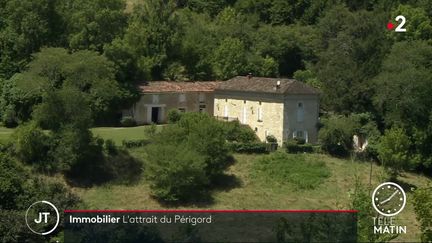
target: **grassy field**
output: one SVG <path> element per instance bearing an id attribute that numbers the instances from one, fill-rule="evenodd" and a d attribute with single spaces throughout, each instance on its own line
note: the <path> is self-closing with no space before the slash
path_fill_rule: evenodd
<path id="1" fill-rule="evenodd" d="M 356 177 L 368 186 L 369 182 L 370 164 L 334 158 L 326 155 L 318 154 L 305 155 L 308 160 L 323 161 L 332 174 L 317 187 L 309 190 L 298 190 L 289 183 L 268 183 L 269 178 L 264 176 L 257 176 L 253 174 L 254 167 L 263 155 L 251 155 L 235 154 L 236 163 L 230 167 L 225 180 L 225 185 L 213 190 L 213 201 L 204 203 L 168 207 L 159 203 L 151 197 L 148 183 L 143 179 L 135 185 L 107 185 L 90 188 L 74 188 L 75 192 L 79 195 L 90 209 L 165 209 L 169 208 L 186 209 L 196 208 L 211 209 L 350 209 L 350 202 L 349 193 L 353 190 Z M 408 234 L 399 236 L 398 241 L 418 241 L 418 226 L 410 199 L 412 194 L 408 193 L 408 203 L 403 212 L 399 214 L 397 218 L 402 225 L 408 225 Z M 406 173 L 402 179 L 405 183 L 417 186 L 423 186 L 432 180 L 425 177 L 409 173 Z M 381 167 L 373 165 L 372 186 L 376 186 L 383 171 Z M 142 149 L 135 149 L 130 152 L 137 157 L 142 157 L 144 152 Z"/>
<path id="2" fill-rule="evenodd" d="M 101 127 L 93 128 L 91 129 L 94 135 L 98 136 L 106 140 L 106 139 L 110 139 L 114 141 L 117 145 L 121 145 L 123 139 L 124 140 L 132 140 L 143 139 L 147 136 L 145 130 L 150 126 L 138 126 L 136 127 L 123 128 L 121 127 Z"/>
<path id="3" fill-rule="evenodd" d="M 212 194 L 213 198 L 212 202 L 175 206 L 169 206 L 163 205 L 151 197 L 149 185 L 143 177 L 138 183 L 131 185 L 121 185 L 109 184 L 87 188 L 72 188 L 82 199 L 88 209 L 165 209 L 169 208 L 188 209 L 194 208 L 213 209 L 350 209 L 350 201 L 349 194 L 353 189 L 357 177 L 364 185 L 369 185 L 369 177 L 371 165 L 367 163 L 336 158 L 321 154 L 307 154 L 300 160 L 309 161 L 319 161 L 324 164 L 330 173 L 321 180 L 318 186 L 311 189 L 300 189 L 292 183 L 292 178 L 286 181 L 275 181 L 273 177 L 283 177 L 279 170 L 274 170 L 274 174 L 257 173 L 257 169 L 267 168 L 257 165 L 265 155 L 255 155 L 235 154 L 236 163 L 230 167 L 222 185 L 214 189 Z M 101 127 L 92 129 L 94 134 L 105 139 L 111 139 L 120 146 L 122 139 L 141 139 L 146 137 L 145 129 L 149 127 L 141 126 L 140 127 L 124 128 Z M 407 207 L 396 217 L 401 225 L 408 225 L 408 234 L 399 236 L 396 241 L 418 241 L 419 231 L 411 200 L 412 195 L 407 187 L 408 195 Z M 411 173 L 405 173 L 401 180 L 408 185 L 420 187 L 432 182 L 430 178 Z M 383 175 L 382 167 L 373 164 L 371 185 L 374 187 L 379 183 L 378 179 Z M 7 141 L 14 129 L 0 128 L 0 141 Z M 145 150 L 140 148 L 130 150 L 131 154 L 138 158 L 144 158 Z M 298 170 L 296 166 L 292 165 L 285 167 L 279 164 L 271 164 L 269 168 L 276 166 L 290 170 Z M 292 157 L 288 161 L 296 160 L 298 155 L 288 155 Z M 313 171 L 306 171 L 300 173 L 317 173 Z"/>
<path id="4" fill-rule="evenodd" d="M 0 142 L 4 142 L 7 141 L 10 137 L 14 130 L 15 129 L 0 127 Z"/>

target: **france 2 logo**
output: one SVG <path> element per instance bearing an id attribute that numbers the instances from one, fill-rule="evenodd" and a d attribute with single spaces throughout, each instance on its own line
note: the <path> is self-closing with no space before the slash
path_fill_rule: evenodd
<path id="1" fill-rule="evenodd" d="M 404 32 L 408 31 L 404 28 L 403 28 L 406 22 L 406 18 L 402 15 L 398 15 L 395 19 L 395 21 L 399 23 L 399 24 L 395 29 L 394 31 L 397 32 Z M 388 30 L 392 30 L 395 26 L 392 22 L 388 22 L 387 24 L 387 28 Z"/>

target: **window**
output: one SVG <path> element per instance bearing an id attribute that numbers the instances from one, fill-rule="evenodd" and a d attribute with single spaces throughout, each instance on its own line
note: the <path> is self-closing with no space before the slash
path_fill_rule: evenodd
<path id="1" fill-rule="evenodd" d="M 199 105 L 199 110 L 200 114 L 201 112 L 205 112 L 206 110 L 206 105 Z"/>
<path id="2" fill-rule="evenodd" d="M 152 96 L 152 103 L 155 104 L 159 103 L 159 95 L 155 94 L 153 95 Z"/>
<path id="3" fill-rule="evenodd" d="M 205 94 L 204 93 L 200 93 L 199 96 L 199 102 L 203 103 L 204 101 L 205 103 Z"/>
<path id="4" fill-rule="evenodd" d="M 256 132 L 258 132 L 258 128 L 256 126 L 254 130 Z"/>
<path id="5" fill-rule="evenodd" d="M 246 100 L 244 100 L 243 103 L 246 104 Z"/>
<path id="6" fill-rule="evenodd" d="M 247 109 L 245 105 L 243 108 L 243 116 L 242 123 L 245 124 L 247 123 Z"/>
<path id="7" fill-rule="evenodd" d="M 297 107 L 297 121 L 299 122 L 303 122 L 304 118 L 304 109 L 303 104 L 302 102 L 298 102 Z"/>
<path id="8" fill-rule="evenodd" d="M 185 108 L 179 108 L 178 110 L 183 113 L 187 111 L 186 110 Z"/>
<path id="9" fill-rule="evenodd" d="M 263 114 L 262 107 L 258 107 L 258 112 L 257 110 L 258 118 L 258 122 L 262 122 L 263 120 Z"/>
<path id="10" fill-rule="evenodd" d="M 304 139 L 307 144 L 308 140 L 308 132 L 306 131 L 294 131 L 293 134 L 293 138 L 299 138 Z"/>
<path id="11" fill-rule="evenodd" d="M 186 100 L 186 95 L 184 94 L 179 94 L 179 102 L 185 102 Z"/>
<path id="12" fill-rule="evenodd" d="M 304 134 L 303 131 L 297 131 L 296 133 L 296 137 L 299 138 L 304 138 Z"/>

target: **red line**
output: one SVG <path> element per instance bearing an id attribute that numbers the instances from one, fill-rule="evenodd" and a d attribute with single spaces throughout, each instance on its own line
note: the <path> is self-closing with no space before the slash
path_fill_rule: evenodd
<path id="1" fill-rule="evenodd" d="M 357 213 L 359 210 L 64 210 L 64 213 Z"/>

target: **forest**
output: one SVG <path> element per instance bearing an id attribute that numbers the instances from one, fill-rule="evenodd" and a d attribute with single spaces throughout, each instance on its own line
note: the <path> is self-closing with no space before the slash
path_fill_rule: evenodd
<path id="1" fill-rule="evenodd" d="M 400 151 L 400 157 L 409 156 L 415 168 L 428 169 L 432 168 L 432 116 L 431 112 L 432 50 L 432 3 L 427 0 L 376 1 L 372 0 L 347 1 L 339 0 L 314 1 L 300 0 L 210 0 L 145 1 L 99 0 L 92 1 L 76 0 L 65 1 L 55 0 L 7 0 L 1 2 L 0 37 L 0 117 L 5 127 L 13 127 L 35 118 L 43 128 L 54 129 L 71 119 L 77 119 L 86 126 L 118 123 L 120 109 L 129 107 L 139 96 L 134 84 L 139 81 L 165 80 L 182 81 L 207 80 L 225 80 L 237 75 L 251 74 L 258 76 L 294 78 L 322 90 L 321 102 L 322 126 L 332 129 L 340 129 L 330 125 L 346 118 L 357 125 L 345 125 L 346 130 L 373 130 L 370 141 L 383 134 L 394 135 L 407 151 Z M 387 22 L 398 23 L 393 20 L 398 15 L 405 15 L 407 32 L 399 33 L 385 29 Z M 84 115 L 74 115 L 84 105 Z"/>
<path id="2" fill-rule="evenodd" d="M 116 179 L 127 176 L 116 170 L 121 167 L 138 168 L 138 162 L 125 150 L 116 148 L 112 141 L 105 141 L 93 135 L 90 128 L 100 126 L 118 126 L 120 121 L 119 112 L 135 103 L 140 95 L 135 83 L 163 80 L 178 81 L 199 81 L 226 80 L 238 75 L 293 78 L 319 89 L 321 93 L 320 110 L 320 145 L 325 152 L 337 157 L 348 157 L 352 152 L 352 138 L 355 133 L 366 136 L 369 142 L 368 148 L 361 156 L 383 165 L 388 169 L 390 179 L 396 179 L 404 170 L 432 176 L 432 0 L 320 0 L 66 0 L 0 0 L 0 121 L 3 127 L 16 129 L 12 144 L 0 144 L 1 187 L 0 208 L 10 210 L 22 210 L 25 204 L 40 195 L 61 195 L 58 203 L 65 209 L 79 200 L 60 185 L 41 181 L 35 178 L 27 184 L 14 175 L 30 176 L 16 161 L 35 165 L 35 171 L 47 174 L 63 171 L 72 181 L 86 184 L 91 182 L 82 181 L 94 170 L 103 168 L 102 176 Z M 406 16 L 405 32 L 399 33 L 387 28 L 388 24 L 399 25 L 394 18 L 399 15 Z M 196 133 L 187 135 L 194 139 L 213 129 L 197 129 Z M 215 166 L 220 166 L 206 157 L 200 159 Z M 202 156 L 192 151 L 186 157 Z M 178 134 L 172 129 L 163 136 Z M 86 164 L 86 160 L 99 161 L 92 165 Z M 197 166 L 196 171 L 202 171 L 202 167 Z M 190 147 L 181 147 L 185 152 Z M 172 145 L 168 149 L 177 149 Z"/>

